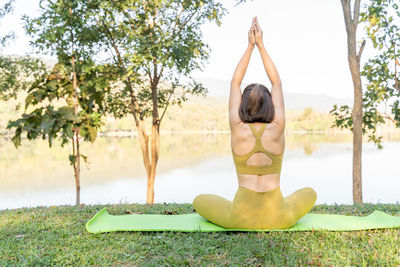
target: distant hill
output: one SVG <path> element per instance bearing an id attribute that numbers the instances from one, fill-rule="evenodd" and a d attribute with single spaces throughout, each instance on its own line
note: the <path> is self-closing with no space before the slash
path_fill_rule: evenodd
<path id="1" fill-rule="evenodd" d="M 288 93 L 284 93 L 285 101 L 286 108 L 292 110 L 304 109 L 305 108 L 310 107 L 315 110 L 321 112 L 328 112 L 332 109 L 335 104 L 340 105 L 347 105 L 352 106 L 353 100 L 351 99 L 336 98 L 321 94 L 308 94 Z"/>
<path id="2" fill-rule="evenodd" d="M 324 113 L 328 113 L 335 104 L 340 105 L 347 105 L 352 106 L 353 101 L 352 99 L 336 98 L 321 94 L 306 94 L 298 93 L 284 92 L 286 110 L 303 110 L 310 106 L 313 110 Z M 204 105 L 210 106 L 222 104 L 227 104 L 229 93 L 229 82 L 231 81 L 213 78 L 202 78 L 198 79 L 208 90 L 207 98 L 190 97 L 192 101 L 200 103 Z M 57 61 L 56 59 L 48 58 L 41 58 L 46 65 L 50 67 L 54 65 Z M 2 56 L 20 57 L 22 55 L 4 55 L 0 54 Z"/>
<path id="3" fill-rule="evenodd" d="M 298 93 L 284 92 L 285 101 L 286 109 L 293 110 L 302 110 L 309 107 L 317 111 L 326 113 L 330 111 L 334 104 L 341 105 L 347 105 L 352 106 L 353 101 L 352 99 L 336 98 L 321 94 L 306 94 Z M 218 99 L 223 102 L 227 103 L 229 94 L 229 85 L 230 81 L 212 78 L 202 78 L 198 79 L 208 90 L 208 99 Z"/>
<path id="4" fill-rule="evenodd" d="M 47 66 L 50 67 L 54 66 L 57 62 L 57 59 L 51 58 L 45 58 L 41 57 L 33 56 L 33 58 L 40 58 L 43 63 Z M 1 54 L 0 52 L 0 57 L 5 57 L 18 58 L 25 57 L 25 55 L 13 54 Z"/>

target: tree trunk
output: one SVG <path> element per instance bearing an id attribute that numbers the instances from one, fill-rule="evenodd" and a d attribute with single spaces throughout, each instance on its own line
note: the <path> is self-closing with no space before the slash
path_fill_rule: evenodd
<path id="1" fill-rule="evenodd" d="M 362 120 L 363 116 L 362 103 L 362 88 L 359 67 L 358 63 L 358 70 L 351 70 L 352 72 L 352 76 L 356 76 L 353 78 L 354 92 L 354 102 L 352 114 L 353 122 L 353 202 L 361 204 L 363 202 L 362 197 Z"/>
<path id="2" fill-rule="evenodd" d="M 160 121 L 158 117 L 157 94 L 157 85 L 162 73 L 162 69 L 157 76 L 157 66 L 154 62 L 155 69 L 154 67 L 153 79 L 151 79 L 153 106 L 153 118 L 151 142 L 151 160 L 150 162 L 149 147 L 149 139 L 144 126 L 144 122 L 140 115 L 141 114 L 140 107 L 137 101 L 129 75 L 127 78 L 126 84 L 129 90 L 131 99 L 131 112 L 134 118 L 138 133 L 138 140 L 141 147 L 143 159 L 148 180 L 147 191 L 147 203 L 154 203 L 154 183 L 156 171 L 156 167 L 158 159 L 160 139 L 159 131 Z M 103 25 L 105 28 L 112 45 L 116 53 L 118 61 L 118 66 L 126 73 L 128 73 L 120 53 L 112 35 L 107 26 L 103 20 Z"/>
<path id="3" fill-rule="evenodd" d="M 74 157 L 75 155 L 74 172 L 76 187 L 76 205 L 80 205 L 80 157 L 79 136 L 79 128 L 75 128 L 74 130 L 73 128 L 73 135 L 74 149 L 76 146 L 76 151 L 73 151 Z M 74 97 L 75 102 L 74 105 L 74 114 L 77 115 L 78 113 L 78 102 L 77 81 L 77 76 L 75 68 L 75 60 L 73 55 L 72 57 L 73 81 Z"/>
<path id="4" fill-rule="evenodd" d="M 76 147 L 76 152 L 75 149 L 74 149 L 73 154 L 75 158 L 74 167 L 74 172 L 76 188 L 76 205 L 80 205 L 80 157 L 79 136 L 79 127 L 74 127 L 73 132 L 73 136 L 74 148 Z M 77 89 L 78 91 L 77 71 L 76 73 L 75 58 L 73 51 L 72 53 L 71 62 L 72 68 L 73 80 L 73 84 L 74 110 L 74 114 L 78 116 L 78 107 L 79 103 L 78 94 Z"/>
<path id="5" fill-rule="evenodd" d="M 160 136 L 159 131 L 159 126 L 158 124 L 154 124 L 152 125 L 151 146 L 151 161 L 152 161 L 150 173 L 148 176 L 147 200 L 147 203 L 154 203 L 154 184 L 156 172 L 157 162 L 158 164 L 159 143 Z"/>
<path id="6" fill-rule="evenodd" d="M 80 205 L 80 158 L 79 135 L 79 131 L 80 131 L 79 127 L 73 127 L 73 155 L 75 158 L 73 166 L 74 168 L 74 173 L 76 188 L 76 205 Z M 74 34 L 72 26 L 70 29 L 71 39 L 71 63 L 73 79 L 72 83 L 73 87 L 74 109 L 74 115 L 78 115 L 79 102 L 78 95 L 78 87 L 77 74 L 75 58 L 74 47 Z M 69 8 L 69 14 L 72 18 L 73 15 L 72 8 Z"/>
<path id="7" fill-rule="evenodd" d="M 151 145 L 151 165 L 150 172 L 148 175 L 147 201 L 147 203 L 154 203 L 154 184 L 158 159 L 159 147 L 159 128 L 160 124 L 158 112 L 158 98 L 157 89 L 158 81 L 159 77 L 157 77 L 157 65 L 154 60 L 153 66 L 154 74 L 152 82 L 151 80 L 152 98 L 153 109 L 152 112 L 152 122 Z"/>
<path id="8" fill-rule="evenodd" d="M 348 53 L 348 58 L 354 89 L 354 103 L 352 112 L 353 126 L 353 201 L 355 203 L 362 203 L 362 157 L 361 159 L 362 151 L 362 123 L 363 119 L 362 100 L 362 87 L 360 69 L 360 59 L 365 44 L 365 40 L 363 43 L 358 54 L 356 50 L 356 36 L 359 17 L 360 0 L 355 0 L 353 12 L 354 10 L 353 19 L 350 6 L 351 0 L 341 0 L 344 16 L 347 35 Z"/>
<path id="9" fill-rule="evenodd" d="M 148 146 L 149 138 L 146 133 L 144 128 L 143 121 L 141 121 L 141 122 L 137 124 L 138 138 L 139 143 L 141 147 L 143 159 L 144 164 L 147 175 L 148 174 L 150 173 L 150 168 L 149 151 Z"/>
<path id="10" fill-rule="evenodd" d="M 74 169 L 74 173 L 76 188 L 76 205 L 79 205 L 80 203 L 80 158 L 79 139 L 79 131 L 75 130 L 74 129 L 73 144 L 73 154 L 75 157 Z M 75 148 L 76 146 L 76 150 L 75 152 Z"/>

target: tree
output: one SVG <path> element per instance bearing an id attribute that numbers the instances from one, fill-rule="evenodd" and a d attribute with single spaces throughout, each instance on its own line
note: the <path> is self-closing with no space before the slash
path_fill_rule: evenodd
<path id="1" fill-rule="evenodd" d="M 335 105 L 331 112 L 335 119 L 334 126 L 342 128 L 347 128 L 353 130 L 353 201 L 356 203 L 362 203 L 362 173 L 361 166 L 362 144 L 362 135 L 367 134 L 370 141 L 374 142 L 378 148 L 382 148 L 381 141 L 382 137 L 377 134 L 376 130 L 378 125 L 388 120 L 393 121 L 396 127 L 400 127 L 399 93 L 400 87 L 397 76 L 398 52 L 396 54 L 396 46 L 398 46 L 400 41 L 400 30 L 394 16 L 388 16 L 390 7 L 400 17 L 398 10 L 398 5 L 395 1 L 389 0 L 373 0 L 364 7 L 365 12 L 360 12 L 360 0 L 354 2 L 354 16 L 351 19 L 350 0 L 342 0 L 343 9 L 348 37 L 348 56 L 354 87 L 354 105 L 352 110 L 346 105 L 339 107 Z M 363 71 L 360 73 L 360 59 L 366 40 L 363 41 L 358 54 L 356 54 L 356 32 L 360 16 L 360 23 L 364 23 L 368 38 L 372 40 L 374 47 L 380 51 L 376 57 L 368 60 L 363 67 Z M 381 103 L 385 103 L 386 109 L 388 104 L 392 114 L 388 114 L 386 112 L 380 112 L 378 107 Z M 367 78 L 368 81 L 366 90 L 363 94 L 361 82 L 361 75 Z M 393 68 L 390 68 L 390 63 L 392 63 Z"/>
<path id="2" fill-rule="evenodd" d="M 147 175 L 147 203 L 154 203 L 154 184 L 160 146 L 160 125 L 168 106 L 182 103 L 187 100 L 187 95 L 204 95 L 207 91 L 201 84 L 196 82 L 190 75 L 194 70 L 202 68 L 202 63 L 208 59 L 209 47 L 203 42 L 200 26 L 207 21 L 216 22 L 219 26 L 225 11 L 221 4 L 211 0 L 176 1 L 168 0 L 124 0 L 106 2 L 100 1 L 94 17 L 104 38 L 104 44 L 109 47 L 113 57 L 114 66 L 120 69 L 123 74 L 122 80 L 123 86 L 108 97 L 109 110 L 118 118 L 132 113 L 137 130 L 145 168 Z M 145 119 L 151 117 L 151 134 L 146 133 Z"/>
<path id="3" fill-rule="evenodd" d="M 86 141 L 95 142 L 97 131 L 101 124 L 105 91 L 110 88 L 110 81 L 117 74 L 114 69 L 106 64 L 97 64 L 90 58 L 95 52 L 98 34 L 85 18 L 89 6 L 77 1 L 46 1 L 47 6 L 42 5 L 45 1 L 41 1 L 42 14 L 38 18 L 32 19 L 24 16 L 26 32 L 35 39 L 30 43 L 40 51 L 57 56 L 58 62 L 51 70 L 43 71 L 40 75 L 28 89 L 28 94 L 25 100 L 25 112 L 20 119 L 9 122 L 8 129 L 15 128 L 15 133 L 12 140 L 17 148 L 21 143 L 21 134 L 25 132 L 29 140 L 41 137 L 48 140 L 50 148 L 54 139 L 59 138 L 63 147 L 70 140 L 72 144 L 72 152 L 69 156 L 69 160 L 74 169 L 74 174 L 76 185 L 76 204 L 80 204 L 80 160 L 81 156 L 86 162 L 86 157 L 80 152 L 80 136 Z"/>
<path id="4" fill-rule="evenodd" d="M 362 122 L 363 118 L 362 99 L 362 86 L 360 70 L 360 60 L 365 44 L 365 39 L 363 42 L 357 54 L 357 43 L 356 39 L 357 27 L 359 23 L 360 3 L 361 0 L 355 0 L 353 11 L 351 9 L 351 0 L 341 0 L 347 36 L 348 60 L 354 88 L 354 102 L 352 112 L 351 127 L 350 127 L 353 133 L 353 202 L 358 203 L 362 203 L 362 175 L 361 168 L 362 160 L 361 162 L 362 148 Z M 335 115 L 337 109 L 336 105 L 330 113 Z M 341 122 L 339 121 L 339 127 Z"/>

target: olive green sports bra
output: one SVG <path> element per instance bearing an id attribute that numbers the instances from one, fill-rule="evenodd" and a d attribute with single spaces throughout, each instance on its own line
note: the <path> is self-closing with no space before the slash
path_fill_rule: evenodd
<path id="1" fill-rule="evenodd" d="M 273 174 L 280 173 L 281 169 L 282 161 L 283 157 L 283 153 L 279 155 L 275 155 L 265 150 L 261 142 L 261 137 L 263 133 L 266 126 L 266 123 L 263 124 L 258 132 L 256 130 L 253 125 L 249 123 L 250 128 L 256 138 L 256 143 L 253 149 L 248 153 L 244 155 L 235 155 L 232 150 L 233 157 L 236 168 L 237 174 L 251 174 L 258 175 Z M 269 156 L 272 160 L 272 165 L 263 165 L 259 166 L 253 165 L 247 165 L 247 161 L 251 155 L 257 152 L 261 152 Z"/>

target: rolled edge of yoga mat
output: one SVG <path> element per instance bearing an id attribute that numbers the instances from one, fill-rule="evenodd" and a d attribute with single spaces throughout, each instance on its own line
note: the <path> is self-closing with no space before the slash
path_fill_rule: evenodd
<path id="1" fill-rule="evenodd" d="M 352 231 L 376 229 L 387 228 L 395 228 L 400 226 L 400 216 L 393 216 L 377 210 L 367 216 L 352 216 L 332 214 L 316 214 L 310 213 L 301 218 L 293 227 L 286 229 L 227 229 L 214 224 L 206 220 L 196 213 L 183 214 L 177 215 L 145 214 L 117 215 L 112 215 L 108 214 L 107 209 L 103 208 L 92 217 L 86 224 L 87 231 L 91 233 L 97 233 L 117 231 L 164 231 L 197 232 L 237 231 L 257 232 L 278 231 L 316 231 L 320 230 L 335 231 Z"/>

